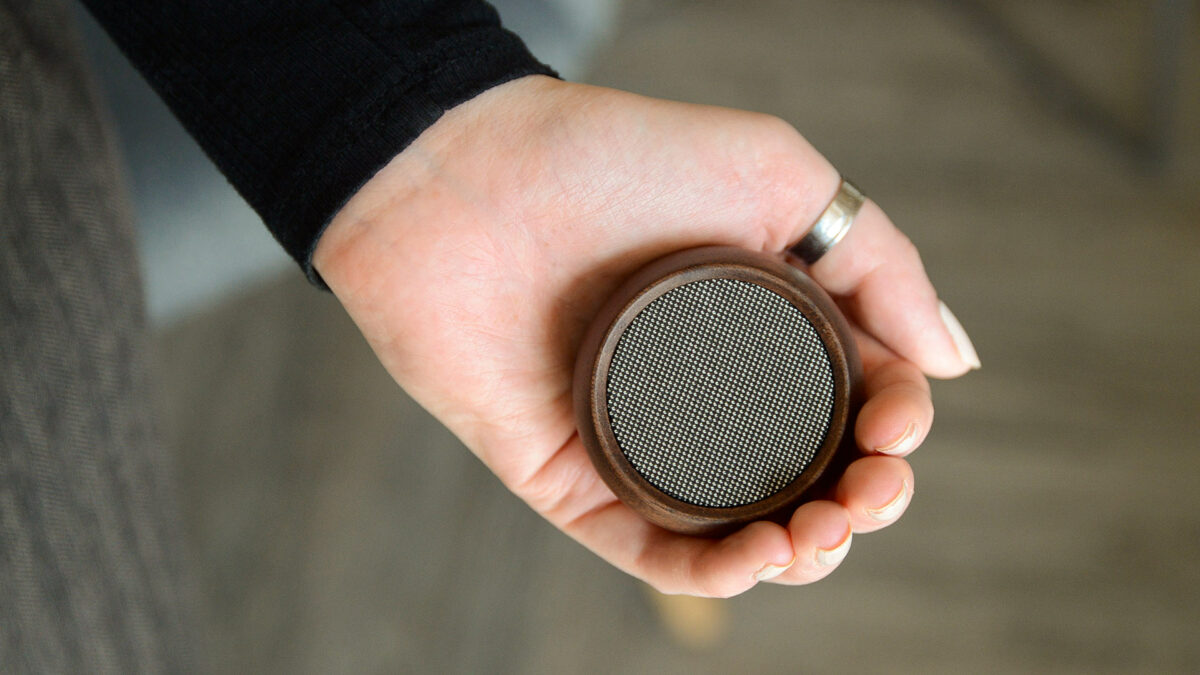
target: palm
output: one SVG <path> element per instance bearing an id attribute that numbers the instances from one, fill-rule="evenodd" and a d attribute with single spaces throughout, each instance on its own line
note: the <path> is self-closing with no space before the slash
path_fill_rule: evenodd
<path id="1" fill-rule="evenodd" d="M 393 377 L 453 431 L 516 493 L 547 519 L 618 566 L 664 589 L 719 595 L 735 593 L 753 584 L 752 573 L 766 562 L 786 563 L 797 539 L 847 527 L 841 504 L 807 507 L 812 517 L 788 529 L 761 522 L 718 542 L 674 535 L 649 525 L 616 500 L 593 469 L 576 432 L 570 393 L 575 346 L 600 303 L 629 272 L 665 252 L 706 244 L 725 244 L 766 251 L 780 251 L 813 219 L 837 174 L 801 139 L 773 118 L 734 111 L 647 100 L 615 92 L 520 80 L 515 86 L 539 87 L 540 115 L 478 115 L 479 103 L 515 85 L 501 87 L 452 112 L 390 165 L 342 212 L 323 239 L 316 262 Z M 902 460 L 878 457 L 885 465 L 865 467 L 865 483 L 912 480 Z M 868 379 L 907 366 L 867 339 Z M 807 581 L 824 573 L 798 570 L 793 581 Z M 850 516 L 856 530 L 873 529 Z"/>

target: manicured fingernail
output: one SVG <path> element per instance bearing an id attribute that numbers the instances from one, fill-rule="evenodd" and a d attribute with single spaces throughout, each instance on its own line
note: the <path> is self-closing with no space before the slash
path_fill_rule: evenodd
<path id="1" fill-rule="evenodd" d="M 833 566 L 839 564 L 847 555 L 852 543 L 852 531 L 848 530 L 846 535 L 842 542 L 830 549 L 816 548 L 815 557 L 817 563 L 822 566 Z"/>
<path id="2" fill-rule="evenodd" d="M 970 339 L 961 324 L 944 302 L 939 302 L 939 312 L 944 325 L 951 336 L 961 360 L 973 369 L 980 369 L 981 365 L 978 355 Z"/>
<path id="3" fill-rule="evenodd" d="M 918 439 L 920 428 L 916 422 L 909 422 L 902 434 L 890 443 L 880 447 L 875 448 L 876 452 L 889 455 L 903 455 L 912 451 L 916 444 Z"/>
<path id="4" fill-rule="evenodd" d="M 775 578 L 790 568 L 796 561 L 795 555 L 793 559 L 785 565 L 781 565 L 768 564 L 763 567 L 754 574 L 755 581 L 764 581 Z"/>
<path id="5" fill-rule="evenodd" d="M 907 481 L 902 481 L 902 488 L 896 496 L 886 504 L 878 508 L 872 509 L 866 509 L 866 513 L 873 519 L 877 521 L 884 522 L 893 520 L 899 516 L 903 511 L 907 503 L 909 496 L 909 486 Z"/>

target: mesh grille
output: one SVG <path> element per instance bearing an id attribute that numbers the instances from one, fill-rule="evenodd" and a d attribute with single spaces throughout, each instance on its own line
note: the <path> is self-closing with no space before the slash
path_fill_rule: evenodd
<path id="1" fill-rule="evenodd" d="M 807 467 L 826 436 L 833 410 L 834 390 L 831 361 L 815 329 L 797 308 L 781 296 L 756 284 L 730 279 L 710 279 L 685 284 L 664 294 L 641 311 L 619 339 L 609 369 L 606 397 L 611 424 L 619 446 L 636 470 L 658 489 L 682 501 L 705 507 L 734 507 L 766 499 L 796 478 Z"/>

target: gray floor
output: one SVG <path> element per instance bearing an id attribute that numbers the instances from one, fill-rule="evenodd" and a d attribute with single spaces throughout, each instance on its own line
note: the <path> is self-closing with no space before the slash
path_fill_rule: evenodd
<path id="1" fill-rule="evenodd" d="M 1200 80 L 1193 22 L 1174 157 L 1159 173 L 1148 172 L 1034 94 L 953 4 L 931 1 L 830 3 L 759 0 L 755 2 L 629 2 L 613 42 L 600 53 L 588 80 L 650 94 L 768 111 L 790 120 L 881 203 L 921 247 L 930 274 L 976 341 L 985 369 L 962 380 L 934 386 L 938 419 L 927 445 L 913 458 L 919 490 L 906 518 L 890 530 L 856 539 L 850 558 L 834 576 L 809 588 L 763 587 L 725 603 L 732 620 L 727 638 L 712 651 L 691 651 L 669 640 L 641 588 L 539 522 L 442 429 L 390 383 L 332 298 L 311 291 L 291 272 L 162 332 L 164 426 L 179 450 L 188 526 L 197 550 L 218 665 L 238 672 L 1056 672 L 1199 672 L 1200 668 L 1200 202 Z M 1004 4 L 1009 19 L 1082 82 L 1132 119 L 1136 116 L 1147 24 L 1144 8 L 1126 3 L 1024 2 Z"/>

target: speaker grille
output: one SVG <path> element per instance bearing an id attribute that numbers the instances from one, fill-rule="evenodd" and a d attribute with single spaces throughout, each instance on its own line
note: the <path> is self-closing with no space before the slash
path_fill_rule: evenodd
<path id="1" fill-rule="evenodd" d="M 680 285 L 650 303 L 633 320 L 618 341 L 608 372 L 606 399 L 610 421 L 617 443 L 636 470 L 657 489 L 684 502 L 705 507 L 735 507 L 759 501 L 781 490 L 804 470 L 822 444 L 829 428 L 834 402 L 833 370 L 826 348 L 809 320 L 785 298 L 757 284 L 731 279 L 708 279 Z"/>

